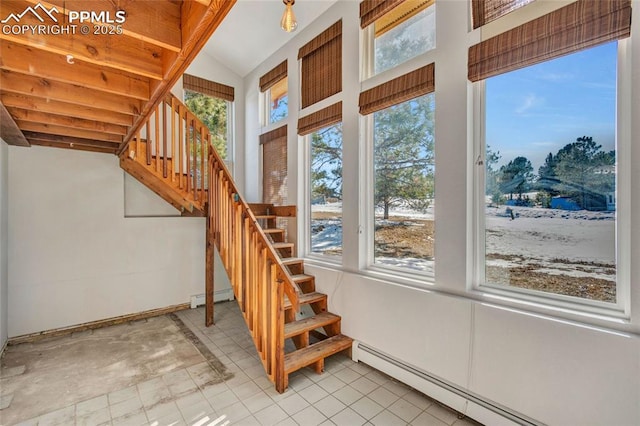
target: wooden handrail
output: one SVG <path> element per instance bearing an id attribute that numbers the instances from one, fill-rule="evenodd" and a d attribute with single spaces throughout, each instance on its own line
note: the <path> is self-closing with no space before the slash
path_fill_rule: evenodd
<path id="1" fill-rule="evenodd" d="M 147 170 L 176 190 L 198 210 L 207 212 L 207 264 L 209 268 L 213 263 L 211 247 L 217 248 L 246 322 L 250 330 L 265 370 L 278 389 L 284 389 L 286 381 L 284 355 L 285 294 L 295 312 L 299 311 L 299 289 L 247 203 L 241 196 L 225 163 L 213 147 L 209 130 L 180 100 L 170 93 L 164 99 L 136 134 L 136 143 L 129 145 L 129 158 L 145 166 Z M 213 297 L 213 285 L 207 285 L 207 300 L 212 303 Z M 212 275 L 209 269 L 207 275 L 208 283 L 212 283 Z M 290 210 L 282 210 L 283 216 L 291 216 Z M 208 309 L 206 315 L 213 317 L 213 311 Z"/>
<path id="2" fill-rule="evenodd" d="M 250 331 L 268 377 L 275 384 L 277 389 L 285 389 L 286 375 L 284 367 L 284 300 L 285 293 L 295 312 L 299 311 L 299 290 L 259 224 L 254 214 L 240 194 L 224 162 L 210 144 L 209 157 L 208 226 L 211 230 L 211 237 L 218 249 L 240 307 Z"/>

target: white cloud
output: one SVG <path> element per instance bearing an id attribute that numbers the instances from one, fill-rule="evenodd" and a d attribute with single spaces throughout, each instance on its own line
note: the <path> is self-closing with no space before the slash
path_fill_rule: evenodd
<path id="1" fill-rule="evenodd" d="M 526 96 L 523 100 L 520 106 L 515 109 L 515 112 L 520 115 L 524 114 L 528 111 L 535 106 L 539 105 L 543 102 L 543 98 L 541 98 L 532 93 Z"/>

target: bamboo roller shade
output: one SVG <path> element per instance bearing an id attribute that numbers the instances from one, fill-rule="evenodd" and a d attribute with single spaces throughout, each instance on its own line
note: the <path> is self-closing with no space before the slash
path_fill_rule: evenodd
<path id="1" fill-rule="evenodd" d="M 472 0 L 472 6 L 473 28 L 478 28 L 525 5 L 535 0 Z"/>
<path id="2" fill-rule="evenodd" d="M 287 204 L 287 178 L 288 174 L 287 161 L 287 126 L 283 126 L 279 128 L 260 136 L 260 141 L 263 151 L 263 192 L 262 201 L 265 203 L 271 203 L 275 205 L 283 205 Z"/>
<path id="3" fill-rule="evenodd" d="M 360 24 L 362 29 L 373 23 L 379 18 L 391 10 L 405 1 L 406 0 L 365 0 L 360 3 Z"/>
<path id="4" fill-rule="evenodd" d="M 365 115 L 376 112 L 389 107 L 429 93 L 435 91 L 435 65 L 432 63 L 398 77 L 394 79 L 361 93 L 359 99 L 360 114 Z"/>
<path id="5" fill-rule="evenodd" d="M 234 88 L 223 84 L 214 82 L 188 74 L 183 74 L 183 87 L 184 89 L 204 94 L 213 97 L 222 99 L 233 102 L 234 100 Z"/>
<path id="6" fill-rule="evenodd" d="M 340 20 L 299 49 L 298 58 L 302 60 L 301 71 L 301 107 L 305 108 L 342 90 L 342 20 Z"/>
<path id="7" fill-rule="evenodd" d="M 631 25 L 631 0 L 609 0 L 603 1 L 579 0 L 562 8 L 470 47 L 468 54 L 468 78 L 472 81 L 476 81 L 525 67 L 600 44 L 630 36 Z"/>
<path id="8" fill-rule="evenodd" d="M 261 145 L 272 141 L 277 139 L 284 138 L 286 139 L 287 135 L 287 126 L 285 125 L 280 127 L 266 133 L 260 135 L 259 140 Z"/>
<path id="9" fill-rule="evenodd" d="M 286 77 L 287 77 L 287 61 L 285 60 L 261 77 L 259 81 L 260 91 L 263 92 L 275 85 L 278 82 Z"/>
<path id="10" fill-rule="evenodd" d="M 406 21 L 435 3 L 435 0 L 405 0 L 390 11 L 377 19 L 374 24 L 374 29 L 375 37 L 378 37 Z"/>
<path id="11" fill-rule="evenodd" d="M 298 135 L 306 135 L 330 125 L 338 123 L 342 121 L 342 102 L 338 102 L 327 107 L 321 110 L 298 119 Z"/>

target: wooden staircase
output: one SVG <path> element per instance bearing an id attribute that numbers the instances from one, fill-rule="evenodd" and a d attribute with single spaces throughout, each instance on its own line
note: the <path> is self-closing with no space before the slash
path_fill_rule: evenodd
<path id="1" fill-rule="evenodd" d="M 341 317 L 327 311 L 327 294 L 316 292 L 315 283 L 315 277 L 304 272 L 304 260 L 295 257 L 295 245 L 286 240 L 286 230 L 277 226 L 281 218 L 290 218 L 296 216 L 296 206 L 275 206 L 271 204 L 248 204 L 251 209 L 264 233 L 270 241 L 288 272 L 296 288 L 300 310 L 296 312 L 288 298 L 285 298 L 284 309 L 285 324 L 284 329 L 284 339 L 291 339 L 294 350 L 288 352 L 285 344 L 285 364 L 284 368 L 287 375 L 304 367 L 311 366 L 318 373 L 322 373 L 324 369 L 324 359 L 336 353 L 344 351 L 350 353 L 353 340 L 341 334 Z"/>
<path id="2" fill-rule="evenodd" d="M 123 169 L 185 215 L 205 216 L 206 212 L 206 203 L 207 199 L 206 188 L 207 144 L 211 143 L 208 129 L 176 97 L 170 94 L 161 103 L 147 122 L 137 132 L 120 157 L 120 164 Z"/>
<path id="3" fill-rule="evenodd" d="M 213 247 L 217 248 L 266 373 L 279 392 L 284 392 L 288 385 L 288 378 L 291 373 L 308 366 L 320 374 L 324 369 L 324 359 L 336 353 L 351 350 L 353 340 L 341 334 L 341 318 L 327 311 L 327 295 L 315 291 L 315 277 L 305 273 L 303 260 L 295 257 L 295 245 L 286 240 L 286 231 L 276 225 L 279 219 L 296 216 L 296 206 L 275 206 L 268 204 L 249 204 L 244 201 L 223 161 L 212 147 L 209 131 L 178 98 L 170 94 L 165 97 L 145 123 L 136 130 L 134 137 L 120 156 L 121 167 L 186 215 L 206 215 L 206 325 L 213 324 Z"/>

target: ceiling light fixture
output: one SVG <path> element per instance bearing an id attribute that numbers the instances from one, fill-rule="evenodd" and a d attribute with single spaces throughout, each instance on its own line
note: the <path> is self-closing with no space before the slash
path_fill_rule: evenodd
<path id="1" fill-rule="evenodd" d="M 296 29 L 298 24 L 295 16 L 292 9 L 293 4 L 295 4 L 295 0 L 282 0 L 286 7 L 281 20 L 281 27 L 284 31 L 288 32 L 292 32 Z"/>

